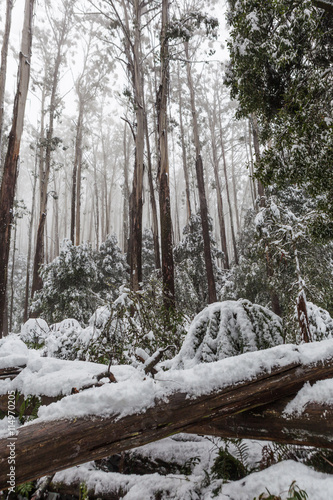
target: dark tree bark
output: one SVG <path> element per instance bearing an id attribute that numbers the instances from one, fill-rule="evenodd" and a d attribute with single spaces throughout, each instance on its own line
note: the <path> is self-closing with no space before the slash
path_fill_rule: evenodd
<path id="1" fill-rule="evenodd" d="M 180 69 L 178 63 L 178 74 L 177 72 L 178 80 L 178 94 L 179 114 L 180 134 L 180 138 L 182 150 L 182 160 L 183 168 L 185 183 L 185 187 L 187 207 L 187 219 L 191 218 L 192 212 L 191 206 L 190 187 L 189 176 L 187 160 L 187 156 L 185 142 L 185 135 L 183 121 L 183 104 L 181 84 L 180 75 Z"/>
<path id="2" fill-rule="evenodd" d="M 4 107 L 5 90 L 7 67 L 7 62 L 8 50 L 12 16 L 13 0 L 6 0 L 6 12 L 5 29 L 3 37 L 2 47 L 1 54 L 0 79 L 0 178 L 1 180 L 2 162 L 2 147 L 3 129 Z"/>
<path id="3" fill-rule="evenodd" d="M 23 322 L 25 323 L 29 317 L 28 313 L 29 305 L 30 276 L 30 269 L 32 250 L 32 238 L 33 226 L 35 210 L 36 190 L 37 184 L 37 147 L 36 149 L 35 167 L 33 177 L 32 196 L 32 200 L 30 217 L 28 233 L 28 244 L 27 265 L 26 274 L 25 297 L 24 305 Z"/>
<path id="4" fill-rule="evenodd" d="M 164 303 L 166 311 L 173 310 L 175 306 L 174 265 L 172 243 L 172 227 L 169 178 L 168 132 L 167 104 L 169 89 L 169 46 L 166 32 L 169 20 L 169 0 L 162 0 L 162 15 L 160 41 L 161 45 L 160 52 L 160 84 L 158 89 L 156 106 L 157 110 L 158 126 L 159 179 L 159 193 L 160 215 L 161 237 L 163 287 Z"/>
<path id="5" fill-rule="evenodd" d="M 196 154 L 196 170 L 199 198 L 201 219 L 204 245 L 204 254 L 206 269 L 206 274 L 208 286 L 208 302 L 212 303 L 217 301 L 215 282 L 211 252 L 211 245 L 209 232 L 208 213 L 208 209 L 205 188 L 203 166 L 199 136 L 199 132 L 196 109 L 194 88 L 189 60 L 190 60 L 188 42 L 184 42 L 186 62 L 188 87 L 189 86 L 193 125 L 193 131 Z"/>
<path id="6" fill-rule="evenodd" d="M 18 484 L 89 461 L 98 459 L 157 440 L 178 432 L 197 432 L 204 429 L 215 435 L 235 436 L 235 424 L 231 426 L 230 435 L 228 429 L 228 423 L 234 418 L 244 422 L 239 434 L 244 437 L 255 435 L 253 417 L 249 417 L 248 431 L 246 427 L 247 418 L 244 412 L 256 410 L 256 414 L 260 413 L 262 407 L 275 402 L 283 398 L 297 394 L 306 381 L 310 383 L 333 377 L 333 360 L 330 358 L 319 361 L 311 360 L 309 355 L 306 363 L 296 362 L 264 371 L 254 379 L 228 385 L 222 388 L 189 398 L 187 393 L 179 390 L 168 396 L 167 403 L 162 395 L 155 399 L 155 405 L 146 409 L 143 413 L 131 414 L 119 418 L 117 407 L 109 418 L 93 416 L 33 423 L 18 430 L 18 435 L 15 441 L 16 459 L 16 483 Z M 295 442 L 298 427 L 293 430 L 292 423 L 306 432 L 298 433 L 298 443 L 333 448 L 332 440 L 333 428 L 333 409 L 328 405 L 321 406 L 314 404 L 308 407 L 299 418 L 295 417 L 290 425 L 286 424 L 288 430 L 285 434 L 282 422 L 286 422 L 285 418 L 278 413 L 271 415 L 277 424 L 273 426 L 263 424 L 266 432 L 262 438 L 280 440 L 284 442 Z M 0 489 L 7 487 L 8 473 L 8 437 L 0 439 Z M 260 437 L 258 426 L 256 437 Z M 320 433 L 321 426 L 325 431 Z"/>
<path id="7" fill-rule="evenodd" d="M 82 159 L 82 140 L 83 118 L 83 103 L 81 98 L 79 96 L 79 111 L 77 124 L 76 128 L 75 149 L 75 153 L 73 170 L 72 179 L 72 187 L 71 210 L 71 222 L 70 239 L 74 245 L 75 239 L 75 229 L 76 215 L 77 195 L 79 190 L 77 186 L 78 176 L 78 171 L 80 167 Z M 77 246 L 80 243 L 76 243 Z"/>
<path id="8" fill-rule="evenodd" d="M 14 103 L 12 127 L 10 132 L 7 152 L 5 161 L 0 194 L 0 339 L 3 333 L 3 324 L 6 296 L 9 252 L 11 227 L 13 220 L 13 208 L 18 170 L 18 162 L 21 138 L 23 130 L 25 107 L 29 84 L 32 35 L 32 24 L 34 0 L 26 0 L 19 66 L 17 90 Z"/>

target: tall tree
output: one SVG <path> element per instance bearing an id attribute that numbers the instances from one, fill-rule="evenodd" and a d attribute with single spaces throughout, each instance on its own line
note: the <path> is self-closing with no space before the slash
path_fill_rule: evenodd
<path id="1" fill-rule="evenodd" d="M 204 250 L 208 288 L 209 303 L 216 302 L 217 298 L 211 251 L 208 216 L 208 209 L 205 188 L 203 165 L 199 135 L 199 128 L 197 118 L 197 112 L 196 107 L 194 86 L 192 77 L 189 50 L 189 44 L 188 40 L 184 40 L 184 45 L 186 61 L 188 87 L 190 92 L 190 98 L 192 114 L 193 132 L 196 155 L 196 171 L 199 195 L 199 199 L 204 245 Z"/>
<path id="2" fill-rule="evenodd" d="M 54 123 L 56 116 L 57 108 L 59 104 L 58 97 L 58 88 L 61 66 L 64 60 L 69 33 L 73 26 L 73 14 L 74 0 L 62 0 L 61 20 L 51 19 L 50 14 L 48 16 L 50 22 L 53 35 L 53 41 L 55 49 L 50 88 L 50 99 L 48 117 L 48 127 L 44 144 L 42 144 L 41 155 L 45 155 L 44 161 L 41 161 L 40 182 L 40 198 L 39 221 L 37 231 L 34 261 L 32 286 L 31 295 L 33 296 L 36 291 L 42 288 L 42 279 L 39 273 L 40 267 L 44 261 L 44 237 L 47 213 L 48 191 L 48 187 L 52 163 L 52 153 L 59 143 L 59 138 L 54 136 Z M 47 9 L 51 8 L 47 3 Z"/>
<path id="3" fill-rule="evenodd" d="M 174 264 L 172 246 L 172 226 L 170 196 L 169 179 L 168 133 L 167 105 L 169 86 L 169 45 L 167 32 L 169 21 L 169 0 L 162 0 L 162 12 L 160 41 L 161 45 L 160 52 L 160 83 L 157 96 L 158 132 L 159 175 L 159 193 L 161 236 L 162 262 L 163 290 L 165 307 L 167 311 L 175 307 L 174 268 Z"/>
<path id="4" fill-rule="evenodd" d="M 5 308 L 10 240 L 11 228 L 16 184 L 18 172 L 18 165 L 20 146 L 24 120 L 25 108 L 29 84 L 31 56 L 32 36 L 32 27 L 34 0 L 26 0 L 24 17 L 18 75 L 17 90 L 14 103 L 12 127 L 10 132 L 7 152 L 5 161 L 0 194 L 0 337 L 2 337 L 3 331 L 3 320 Z"/>
<path id="5" fill-rule="evenodd" d="M 11 27 L 12 12 L 13 4 L 13 0 L 6 0 L 6 13 L 5 28 L 2 45 L 1 54 L 0 79 L 0 178 L 1 180 L 2 160 L 2 148 L 3 128 L 4 108 L 5 88 L 6 84 L 7 62 L 9 39 Z"/>
<path id="6" fill-rule="evenodd" d="M 265 146 L 257 168 L 257 176 L 267 185 L 275 183 L 281 188 L 293 184 L 304 188 L 312 197 L 321 212 L 313 229 L 325 237 L 333 237 L 333 177 L 332 173 L 333 149 L 332 105 L 333 91 L 332 65 L 333 59 L 333 15 L 316 7 L 312 0 L 283 0 L 262 2 L 258 0 L 240 1 L 229 0 L 228 20 L 230 27 L 230 62 L 226 80 L 231 89 L 232 96 L 238 99 L 239 106 L 238 113 L 240 117 L 255 115 L 258 121 L 259 139 Z"/>

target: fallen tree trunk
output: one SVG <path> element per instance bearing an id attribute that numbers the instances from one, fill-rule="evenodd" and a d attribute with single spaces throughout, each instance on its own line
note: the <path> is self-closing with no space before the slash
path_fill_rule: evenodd
<path id="1" fill-rule="evenodd" d="M 223 438 L 234 438 L 264 440 L 268 440 L 286 444 L 304 445 L 324 448 L 333 449 L 333 410 L 332 406 L 315 403 L 309 403 L 301 414 L 285 415 L 284 411 L 286 404 L 293 398 L 284 398 L 271 404 L 258 408 L 230 416 L 214 419 L 208 422 L 202 422 L 189 428 L 187 431 L 189 433 L 215 436 Z"/>
<path id="2" fill-rule="evenodd" d="M 171 393 L 163 392 L 162 386 L 153 406 L 119 417 L 116 406 L 109 411 L 110 417 L 104 418 L 97 415 L 69 419 L 49 421 L 37 421 L 19 429 L 17 438 L 4 438 L 0 440 L 0 489 L 8 487 L 9 462 L 10 444 L 15 453 L 15 480 L 17 484 L 59 471 L 88 461 L 98 459 L 157 440 L 179 432 L 195 432 L 200 429 L 213 433 L 223 426 L 224 419 L 255 408 L 266 405 L 287 396 L 295 395 L 305 383 L 333 377 L 333 358 L 314 362 L 310 355 L 311 351 L 305 350 L 307 365 L 296 361 L 283 366 L 271 367 L 251 380 L 229 383 L 212 392 L 208 390 L 199 396 L 195 392 L 176 390 Z M 311 443 L 304 438 L 304 444 L 308 444 L 331 447 L 333 426 L 325 417 L 326 442 L 324 434 L 318 442 L 314 439 Z M 271 432 L 265 422 L 264 427 L 267 431 L 264 439 L 276 439 L 278 432 Z M 96 397 L 103 387 L 92 389 Z M 80 397 L 82 393 L 69 396 L 74 403 L 76 397 Z M 215 370 L 223 366 L 220 362 L 215 365 Z M 105 406 L 110 405 L 111 398 L 105 401 Z M 208 429 L 212 421 L 216 429 Z M 233 430 L 225 433 L 231 437 Z M 253 428 L 246 437 L 254 433 Z M 120 385 L 112 384 L 113 389 Z M 149 379 L 141 384 L 149 383 Z M 131 411 L 129 407 L 127 413 Z"/>

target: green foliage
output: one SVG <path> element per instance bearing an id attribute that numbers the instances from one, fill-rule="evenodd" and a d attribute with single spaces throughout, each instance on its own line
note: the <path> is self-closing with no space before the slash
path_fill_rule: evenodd
<path id="1" fill-rule="evenodd" d="M 70 240 L 64 240 L 61 247 L 60 255 L 49 264 L 43 266 L 41 273 L 43 281 L 43 288 L 36 293 L 32 306 L 32 310 L 42 311 L 42 315 L 48 323 L 53 323 L 58 322 L 65 318 L 74 318 L 83 323 L 87 321 L 96 307 L 96 298 L 94 294 L 93 289 L 97 279 L 97 267 L 94 261 L 91 246 L 87 244 L 83 244 L 79 246 L 74 246 Z"/>
<path id="2" fill-rule="evenodd" d="M 315 225 L 316 231 L 331 238 L 333 234 L 333 176 L 331 166 L 333 162 L 333 126 L 331 105 L 333 94 L 333 79 L 330 69 L 333 58 L 333 17 L 322 12 L 312 0 L 268 0 L 264 3 L 259 0 L 241 0 L 237 2 L 229 1 L 228 21 L 230 26 L 230 63 L 225 80 L 231 90 L 231 95 L 239 101 L 238 116 L 257 116 L 261 141 L 266 146 L 257 168 L 257 175 L 267 186 L 276 183 L 281 187 L 296 185 L 304 187 L 316 202 L 317 208 L 325 214 L 320 218 L 321 228 Z"/>
<path id="3" fill-rule="evenodd" d="M 252 210 L 247 214 L 243 230 L 239 239 L 239 264 L 233 268 L 223 289 L 222 296 L 225 299 L 244 297 L 252 302 L 271 308 L 274 295 L 279 299 L 280 311 L 289 340 L 295 341 L 295 331 L 299 330 L 295 317 L 295 305 L 299 290 L 299 276 L 301 276 L 309 305 L 309 320 L 313 338 L 318 340 L 331 335 L 330 316 L 333 312 L 333 277 L 332 242 L 324 244 L 313 240 L 309 226 L 315 213 L 312 209 L 312 204 L 302 191 L 291 188 L 279 192 L 279 196 L 274 195 L 267 198 L 265 207 L 256 215 Z M 296 252 L 299 265 L 297 270 Z"/>
<path id="4" fill-rule="evenodd" d="M 125 256 L 119 248 L 117 239 L 115 235 L 108 235 L 105 242 L 100 245 L 98 252 L 94 253 L 93 257 L 96 263 L 97 269 L 97 281 L 93 289 L 97 293 L 104 299 L 109 299 L 114 300 L 118 295 L 120 286 L 127 280 L 128 268 Z"/>
<path id="5" fill-rule="evenodd" d="M 102 362 L 112 359 L 116 363 L 126 363 L 135 361 L 135 353 L 137 348 L 141 348 L 149 355 L 153 354 L 158 348 L 163 348 L 171 344 L 180 349 L 185 333 L 186 317 L 176 310 L 168 317 L 170 321 L 166 322 L 166 315 L 163 302 L 161 280 L 153 276 L 143 291 L 134 292 L 124 287 L 118 299 L 108 306 L 101 323 L 97 316 L 90 321 L 101 329 L 101 334 L 89 344 L 90 359 Z"/>
<path id="6" fill-rule="evenodd" d="M 223 479 L 224 482 L 231 481 L 235 481 L 241 479 L 247 475 L 249 471 L 245 464 L 246 458 L 247 445 L 240 440 L 224 440 L 224 446 L 219 449 L 218 454 L 211 469 L 211 472 L 214 479 Z M 236 458 L 233 454 L 230 453 L 229 448 L 230 443 L 236 444 L 237 449 L 241 449 L 240 457 Z"/>
<path id="7" fill-rule="evenodd" d="M 211 304 L 195 317 L 190 327 L 182 347 L 175 361 L 177 367 L 191 366 L 198 363 L 207 362 L 213 362 L 227 357 L 234 356 L 247 352 L 268 348 L 282 343 L 282 323 L 280 318 L 269 310 L 246 300 L 239 300 Z"/>
<path id="8" fill-rule="evenodd" d="M 24 398 L 19 408 L 19 413 L 18 417 L 21 424 L 36 419 L 38 415 L 38 411 L 41 404 L 41 397 L 30 395 Z M 20 397 L 20 393 L 16 393 L 16 401 Z"/>
<path id="9" fill-rule="evenodd" d="M 27 482 L 19 485 L 15 488 L 15 490 L 17 493 L 19 495 L 24 498 L 29 498 L 31 493 L 34 491 L 35 483 L 33 482 Z"/>
<path id="10" fill-rule="evenodd" d="M 79 500 L 89 500 L 88 492 L 88 488 L 85 482 L 81 482 L 79 488 Z"/>
<path id="11" fill-rule="evenodd" d="M 32 307 L 32 311 L 41 311 L 41 315 L 49 323 L 55 323 L 67 318 L 73 318 L 84 324 L 86 324 L 98 305 L 108 299 L 116 298 L 119 286 L 125 282 L 127 277 L 127 263 L 117 244 L 116 236 L 108 236 L 107 240 L 102 243 L 98 252 L 93 252 L 91 246 L 85 243 L 75 247 L 69 240 L 63 240 L 60 255 L 49 264 L 43 266 L 41 273 L 43 280 L 43 288 L 36 293 Z"/>
<path id="12" fill-rule="evenodd" d="M 286 500 L 305 500 L 309 497 L 308 496 L 305 490 L 300 489 L 296 483 L 296 481 L 293 481 L 289 487 Z M 278 496 L 270 493 L 268 489 L 266 488 L 267 493 L 264 492 L 260 494 L 258 498 L 256 497 L 255 496 L 254 500 L 282 500 L 281 496 Z"/>
<path id="13" fill-rule="evenodd" d="M 204 247 L 202 231 L 201 217 L 198 213 L 197 215 L 192 215 L 183 231 L 183 239 L 176 247 L 174 251 L 174 255 L 176 266 L 176 277 L 175 282 L 176 294 L 176 298 L 179 308 L 189 314 L 198 313 L 208 302 L 208 288 L 204 255 Z M 222 274 L 217 264 L 217 259 L 222 257 L 222 252 L 218 250 L 215 240 L 212 233 L 212 219 L 209 217 L 209 227 L 213 268 L 217 289 L 221 288 Z"/>

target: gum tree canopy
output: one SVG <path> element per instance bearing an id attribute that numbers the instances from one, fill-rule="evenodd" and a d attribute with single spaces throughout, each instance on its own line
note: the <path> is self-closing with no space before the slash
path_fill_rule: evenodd
<path id="1" fill-rule="evenodd" d="M 328 9 L 311 0 L 269 0 L 264 3 L 258 0 L 229 0 L 228 21 L 231 29 L 229 46 L 230 60 L 226 81 L 230 88 L 232 96 L 239 101 L 238 115 L 257 117 L 261 141 L 266 147 L 257 165 L 257 175 L 266 185 L 274 183 L 281 187 L 292 184 L 304 187 L 317 202 L 318 207 L 322 214 L 321 234 L 331 237 L 333 233 L 333 175 L 331 166 L 333 159 L 333 127 L 332 116 L 333 78 L 332 69 L 333 49 L 333 17 Z"/>

